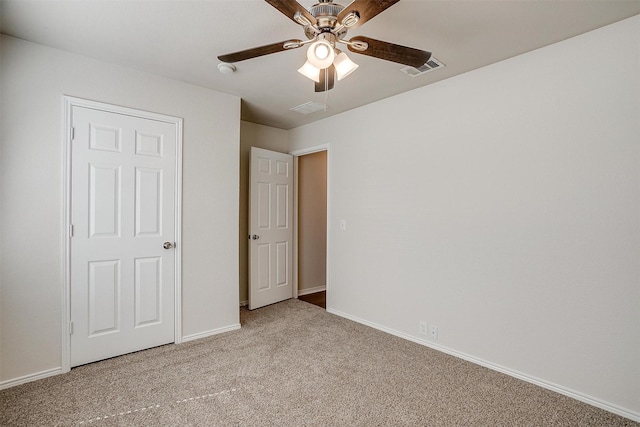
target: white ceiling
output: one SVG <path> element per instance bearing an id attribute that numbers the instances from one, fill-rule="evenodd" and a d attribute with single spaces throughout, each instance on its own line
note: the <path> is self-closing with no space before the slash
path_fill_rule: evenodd
<path id="1" fill-rule="evenodd" d="M 640 13 L 640 1 L 636 0 L 534 0 L 495 0 L 402 0 L 356 30 L 350 31 L 346 38 L 360 35 L 429 51 L 447 66 L 417 77 L 410 77 L 400 71 L 402 65 L 351 53 L 347 55 L 361 67 L 326 93 L 314 93 L 313 83 L 295 71 L 305 62 L 306 49 L 302 48 L 239 62 L 235 74 L 222 75 L 217 69 L 219 55 L 295 38 L 305 39 L 302 28 L 262 0 L 148 1 L 45 1 L 1 0 L 1 33 L 38 43 L 242 97 L 242 120 L 289 129 L 481 67 L 566 39 Z M 294 112 L 289 108 L 311 101 L 324 103 L 326 95 L 329 109 L 307 115 Z M 594 66 L 613 66 L 598 63 L 598 52 L 594 52 Z M 316 0 L 299 0 L 308 9 Z M 345 6 L 350 0 L 334 0 Z M 541 69 L 555 64 L 540 64 Z"/>

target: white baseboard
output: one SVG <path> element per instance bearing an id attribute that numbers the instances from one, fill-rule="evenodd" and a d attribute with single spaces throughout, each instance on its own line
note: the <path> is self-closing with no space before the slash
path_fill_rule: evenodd
<path id="1" fill-rule="evenodd" d="M 470 362 L 505 374 L 566 396 L 635 421 L 640 423 L 640 413 L 629 410 L 553 383 L 548 382 L 508 368 L 506 368 L 435 343 L 418 338 L 412 336 L 360 318 L 333 309 L 327 308 L 327 312 L 340 316 L 353 321 L 416 343 Z"/>
<path id="2" fill-rule="evenodd" d="M 215 335 L 240 329 L 241 328 L 240 324 L 232 325 L 208 331 L 198 333 L 185 336 L 182 337 L 182 343 L 208 337 Z"/>
<path id="3" fill-rule="evenodd" d="M 5 389 L 30 382 L 61 374 L 63 373 L 62 367 L 56 368 L 36 373 L 27 375 L 21 377 L 0 382 L 0 390 Z M 240 324 L 233 325 L 208 331 L 182 337 L 182 342 L 186 342 L 215 335 L 222 333 L 240 329 Z"/>
<path id="4" fill-rule="evenodd" d="M 302 289 L 298 290 L 298 296 L 300 296 L 314 293 L 321 292 L 326 290 L 326 285 L 320 285 L 322 286 L 318 286 L 310 288 Z"/>
<path id="5" fill-rule="evenodd" d="M 247 306 L 248 306 L 248 300 L 243 300 L 245 301 L 240 301 L 240 307 Z"/>
<path id="6" fill-rule="evenodd" d="M 5 389 L 19 385 L 38 380 L 57 375 L 62 374 L 63 372 L 61 367 L 56 368 L 36 373 L 23 376 L 18 378 L 7 380 L 0 382 L 0 390 Z"/>

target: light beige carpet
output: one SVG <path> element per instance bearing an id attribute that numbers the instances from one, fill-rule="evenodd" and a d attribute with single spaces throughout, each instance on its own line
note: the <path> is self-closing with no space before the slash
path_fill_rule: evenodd
<path id="1" fill-rule="evenodd" d="M 316 306 L 297 300 L 291 300 L 251 312 L 244 310 L 240 313 L 243 329 L 179 345 L 168 345 L 76 368 L 69 373 L 0 391 L 0 426 L 94 425 L 99 426 L 225 426 L 229 425 L 330 426 L 350 425 L 365 426 L 629 426 L 637 423 L 552 392 L 333 315 Z"/>

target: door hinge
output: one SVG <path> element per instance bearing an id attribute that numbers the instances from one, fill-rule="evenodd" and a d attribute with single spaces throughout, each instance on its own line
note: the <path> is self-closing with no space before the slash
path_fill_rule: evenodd
<path id="1" fill-rule="evenodd" d="M 74 322 L 70 321 L 68 327 L 69 336 L 70 335 L 74 334 L 73 333 L 73 323 Z"/>
<path id="2" fill-rule="evenodd" d="M 69 237 L 73 237 L 74 235 L 74 228 L 73 224 L 70 224 L 69 227 Z"/>
<path id="3" fill-rule="evenodd" d="M 71 141 L 73 141 L 75 138 L 75 128 L 73 127 L 71 127 L 70 130 Z"/>

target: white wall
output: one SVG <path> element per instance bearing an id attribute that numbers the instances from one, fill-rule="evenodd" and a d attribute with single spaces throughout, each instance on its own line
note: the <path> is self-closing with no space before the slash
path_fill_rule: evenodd
<path id="1" fill-rule="evenodd" d="M 187 338 L 238 326 L 238 205 L 240 102 L 238 98 L 195 86 L 131 70 L 8 37 L 1 36 L 1 136 L 2 168 L 1 217 L 0 384 L 9 384 L 20 377 L 56 371 L 61 365 L 61 319 L 63 246 L 63 181 L 62 94 L 185 118 L 184 119 L 183 158 L 183 221 L 182 314 L 183 336 Z"/>
<path id="2" fill-rule="evenodd" d="M 322 128 L 340 129 L 340 139 L 332 142 L 331 150 L 328 307 L 331 311 L 447 350 L 546 385 L 640 421 L 640 114 L 640 16 L 530 53 L 290 131 L 291 151 L 324 143 Z M 417 332 L 421 319 L 439 327 L 439 340 L 433 343 Z M 347 219 L 347 231 L 339 231 L 338 222 Z"/>
<path id="3" fill-rule="evenodd" d="M 249 194 L 249 169 L 250 147 L 256 147 L 284 153 L 289 152 L 288 147 L 288 132 L 284 130 L 243 121 L 241 122 L 240 143 L 240 178 L 239 241 L 239 302 L 247 305 L 248 299 L 248 218 Z"/>

